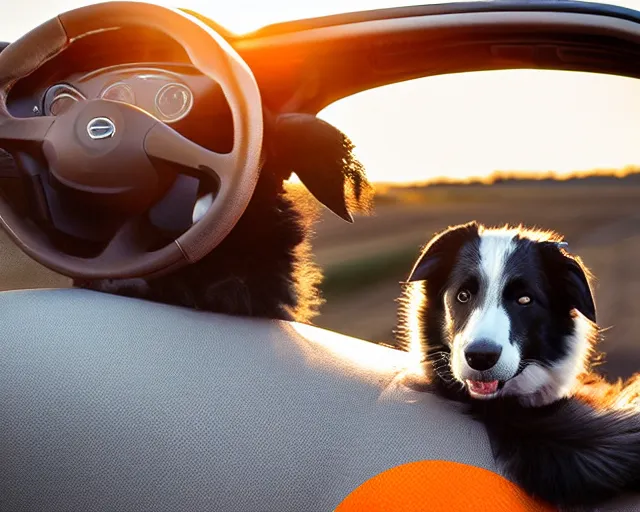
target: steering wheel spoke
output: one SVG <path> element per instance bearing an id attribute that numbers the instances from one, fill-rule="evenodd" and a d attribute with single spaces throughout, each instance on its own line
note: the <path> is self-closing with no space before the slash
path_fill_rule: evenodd
<path id="1" fill-rule="evenodd" d="M 40 116 L 38 117 L 21 118 L 7 117 L 0 120 L 0 147 L 10 152 L 13 150 L 28 149 L 34 146 L 42 146 L 47 134 L 55 122 L 56 118 L 52 116 Z"/>
<path id="2" fill-rule="evenodd" d="M 183 173 L 198 178 L 205 176 L 212 177 L 222 183 L 232 176 L 235 166 L 235 152 L 224 154 L 210 151 L 192 142 L 164 124 L 157 122 L 145 136 L 144 148 L 147 155 L 151 160 L 156 159 L 181 168 Z"/>
<path id="3" fill-rule="evenodd" d="M 121 258 L 124 256 L 134 256 L 143 252 L 146 238 L 148 238 L 144 235 L 148 233 L 148 221 L 145 216 L 137 216 L 129 219 L 118 229 L 105 248 L 98 257 L 98 259 L 110 261 L 113 258 Z"/>

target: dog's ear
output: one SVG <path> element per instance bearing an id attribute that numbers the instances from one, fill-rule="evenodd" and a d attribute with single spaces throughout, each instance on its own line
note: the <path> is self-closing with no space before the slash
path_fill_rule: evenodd
<path id="1" fill-rule="evenodd" d="M 475 237 L 479 236 L 479 225 L 475 222 L 469 223 L 451 227 L 433 237 L 425 247 L 420 257 L 415 264 L 411 272 L 407 282 L 426 281 L 437 272 L 441 272 L 446 267 L 451 267 L 454 263 L 453 259 L 464 243 Z"/>
<path id="2" fill-rule="evenodd" d="M 312 195 L 333 212 L 349 222 L 353 222 L 352 212 L 368 212 L 372 204 L 373 189 L 367 180 L 363 166 L 355 157 L 353 153 L 354 146 L 347 136 L 330 124 L 313 115 L 292 113 L 279 115 L 273 121 L 270 144 L 270 152 L 278 167 L 285 171 L 285 180 L 293 171 Z"/>
<path id="3" fill-rule="evenodd" d="M 550 271 L 552 281 L 558 280 L 564 286 L 560 297 L 570 309 L 576 309 L 592 322 L 596 323 L 596 306 L 590 282 L 591 274 L 580 258 L 571 254 L 567 251 L 568 245 L 563 242 L 546 242 L 541 245 L 542 250 L 543 262 Z"/>
<path id="4" fill-rule="evenodd" d="M 595 302 L 590 284 L 590 275 L 588 270 L 577 256 L 566 254 L 564 255 L 566 270 L 567 271 L 565 283 L 567 295 L 571 302 L 572 307 L 578 310 L 587 318 L 596 324 L 596 311 Z"/>

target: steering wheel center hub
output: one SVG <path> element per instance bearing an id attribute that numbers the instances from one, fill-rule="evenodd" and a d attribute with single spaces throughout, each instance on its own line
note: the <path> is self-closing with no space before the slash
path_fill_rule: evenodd
<path id="1" fill-rule="evenodd" d="M 120 212 L 137 213 L 144 211 L 166 189 L 162 184 L 162 177 L 149 159 L 144 148 L 144 140 L 147 133 L 158 121 L 143 111 L 126 104 L 103 100 L 96 100 L 79 103 L 57 118 L 47 134 L 43 146 L 43 152 L 48 162 L 53 182 L 60 189 L 75 193 L 75 197 L 81 200 L 83 195 L 95 205 L 113 209 Z"/>

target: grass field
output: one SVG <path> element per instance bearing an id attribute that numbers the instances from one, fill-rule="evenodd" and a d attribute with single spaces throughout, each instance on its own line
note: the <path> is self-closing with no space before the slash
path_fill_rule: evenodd
<path id="1" fill-rule="evenodd" d="M 331 214 L 324 214 L 317 228 L 314 247 L 317 258 L 325 273 L 324 289 L 327 303 L 316 323 L 323 327 L 378 342 L 392 343 L 399 282 L 405 278 L 422 245 L 436 232 L 448 226 L 475 219 L 487 224 L 519 223 L 559 231 L 566 236 L 572 251 L 580 255 L 597 277 L 596 296 L 600 325 L 607 328 L 605 349 L 608 353 L 603 369 L 612 376 L 626 376 L 640 369 L 640 301 L 636 300 L 640 295 L 640 180 L 636 178 L 563 182 L 513 182 L 490 186 L 476 185 L 397 189 L 387 190 L 379 199 L 375 216 L 356 218 L 355 224 L 347 224 Z M 1 233 L 0 238 L 0 289 L 10 289 L 67 286 L 70 281 L 43 268 L 22 255 Z"/>

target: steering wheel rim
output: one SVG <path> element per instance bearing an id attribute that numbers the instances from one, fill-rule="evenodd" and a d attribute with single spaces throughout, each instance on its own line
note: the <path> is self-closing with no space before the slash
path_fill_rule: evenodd
<path id="1" fill-rule="evenodd" d="M 139 277 L 162 273 L 199 260 L 214 249 L 233 228 L 246 208 L 256 185 L 262 161 L 263 122 L 260 92 L 251 70 L 225 40 L 210 27 L 186 13 L 152 4 L 133 2 L 109 2 L 84 7 L 61 14 L 36 28 L 6 48 L 0 55 L 0 146 L 9 151 L 42 151 L 50 169 L 61 182 L 72 182 L 87 189 L 105 187 L 104 174 L 87 171 L 106 166 L 115 167 L 113 149 L 125 145 L 125 149 L 135 153 L 142 164 L 127 174 L 124 185 L 134 192 L 149 181 L 158 161 L 191 170 L 197 175 L 217 180 L 219 188 L 211 205 L 203 217 L 172 243 L 158 250 L 145 252 L 136 243 L 140 217 L 134 217 L 122 227 L 98 256 L 85 258 L 65 254 L 56 249 L 41 230 L 34 224 L 19 217 L 5 198 L 0 195 L 0 224 L 24 252 L 50 269 L 70 277 L 86 279 Z M 233 148 L 229 153 L 223 154 L 207 150 L 183 137 L 171 128 L 134 106 L 102 100 L 94 100 L 76 105 L 60 117 L 13 118 L 6 107 L 7 94 L 14 83 L 66 49 L 74 40 L 96 32 L 128 27 L 156 29 L 180 43 L 193 64 L 202 73 L 218 83 L 230 107 L 233 123 Z M 92 122 L 99 118 L 114 119 L 114 133 L 107 143 L 89 138 L 87 119 Z M 68 143 L 62 139 L 70 135 L 75 145 L 72 149 L 61 147 Z M 84 158 L 88 154 L 92 158 L 77 165 L 68 163 Z M 135 128 L 127 130 L 127 123 Z"/>

